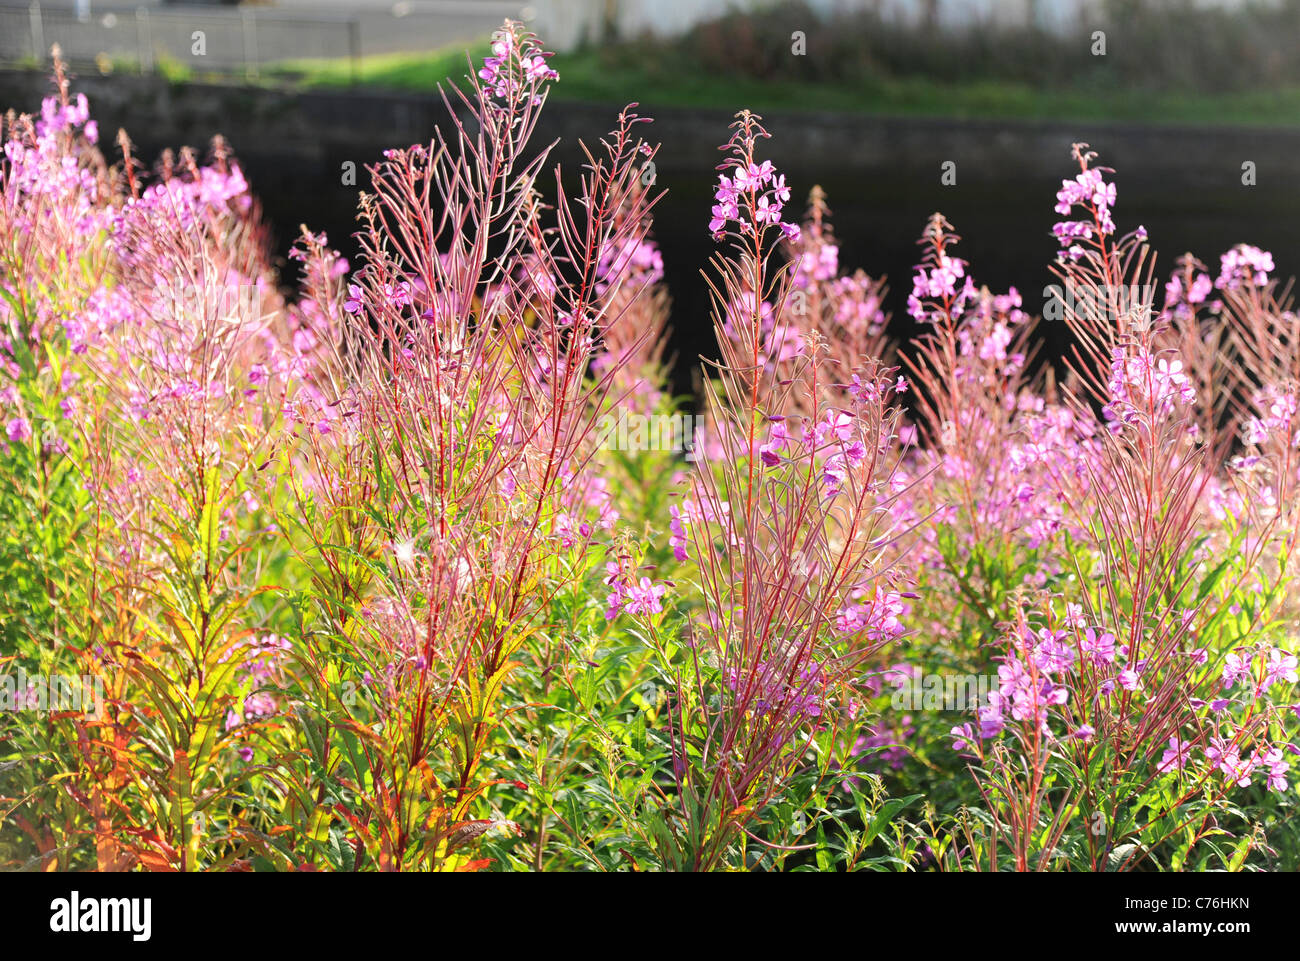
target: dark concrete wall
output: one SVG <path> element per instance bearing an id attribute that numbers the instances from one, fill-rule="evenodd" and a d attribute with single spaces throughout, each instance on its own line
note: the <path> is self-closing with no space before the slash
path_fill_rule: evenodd
<path id="1" fill-rule="evenodd" d="M 957 253 L 971 262 L 975 278 L 996 290 L 1018 287 L 1030 312 L 1040 312 L 1057 244 L 1050 234 L 1055 193 L 1062 178 L 1077 173 L 1068 154 L 1071 142 L 1087 141 L 1118 174 L 1117 223 L 1124 232 L 1142 223 L 1149 229 L 1162 275 L 1183 251 L 1193 251 L 1217 271 L 1219 254 L 1238 241 L 1270 248 L 1283 278 L 1300 272 L 1300 188 L 1300 129 L 1204 129 L 1068 122 L 1037 123 L 894 118 L 803 112 L 767 116 L 766 154 L 788 175 L 797 211 L 814 183 L 826 188 L 845 266 L 890 278 L 890 310 L 901 320 L 918 238 L 930 213 L 941 209 L 964 238 Z M 275 230 L 276 249 L 283 255 L 301 223 L 328 233 L 332 244 L 352 255 L 357 193 L 370 182 L 362 168 L 388 147 L 428 141 L 434 124 L 447 118 L 436 96 L 368 91 L 302 92 L 209 85 L 172 86 L 157 78 L 84 76 L 74 84 L 88 95 L 106 142 L 124 125 L 146 160 L 166 146 L 204 147 L 218 131 L 230 140 Z M 655 231 L 664 252 L 666 276 L 673 299 L 674 347 L 683 359 L 677 387 L 688 391 L 692 358 L 713 351 L 707 287 L 700 275 L 716 248 L 706 231 L 715 173 L 732 116 L 731 110 L 657 109 L 649 102 L 639 112 L 656 119 L 642 134 L 661 143 L 657 185 L 669 190 L 656 212 Z M 555 102 L 548 106 L 537 132 L 537 145 L 561 138 L 554 157 L 576 172 L 578 137 L 594 144 L 616 121 L 616 107 Z M 0 106 L 36 110 L 49 85 L 42 73 L 0 72 Z M 1064 347 L 1063 332 L 1044 324 L 1045 352 L 1050 357 Z M 343 186 L 340 169 L 347 160 L 357 165 L 357 186 Z M 941 164 L 957 163 L 957 186 L 940 184 Z M 1243 161 L 1256 163 L 1258 187 L 1241 184 Z"/>
<path id="2" fill-rule="evenodd" d="M 1238 183 L 1243 160 L 1254 160 L 1262 178 L 1300 168 L 1300 129 L 1159 127 L 1089 122 L 1030 122 L 878 117 L 810 112 L 773 114 L 764 119 L 774 138 L 769 144 L 774 160 L 791 169 L 813 168 L 831 173 L 934 169 L 947 159 L 957 162 L 960 173 L 978 179 L 1004 179 L 1009 171 L 1057 176 L 1068 164 L 1068 145 L 1082 139 L 1104 149 L 1106 162 L 1134 176 L 1157 178 L 1176 176 L 1184 182 Z M 266 151 L 291 153 L 305 164 L 326 162 L 342 151 L 427 141 L 429 129 L 446 113 L 436 94 L 370 91 L 293 91 L 206 84 L 171 85 L 153 76 L 78 76 L 75 86 L 91 98 L 95 114 L 108 134 L 122 125 L 138 140 L 204 145 L 214 132 L 221 132 L 244 154 Z M 716 144 L 726 139 L 730 111 L 655 107 L 647 102 L 639 111 L 656 119 L 650 131 L 666 145 L 658 166 L 665 172 L 709 170 L 717 161 Z M 618 110 L 610 106 L 556 102 L 549 105 L 538 133 L 544 138 L 593 139 L 612 126 Z M 34 111 L 49 88 L 46 74 L 33 71 L 0 71 L 0 104 Z"/>

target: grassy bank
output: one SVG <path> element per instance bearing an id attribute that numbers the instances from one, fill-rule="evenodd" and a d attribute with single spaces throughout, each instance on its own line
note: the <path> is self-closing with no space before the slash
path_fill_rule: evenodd
<path id="1" fill-rule="evenodd" d="M 638 101 L 648 107 L 665 106 L 808 110 L 911 116 L 1039 120 L 1051 119 L 1182 124 L 1300 126 L 1300 87 L 1211 93 L 1119 89 L 1047 88 L 1001 79 L 954 83 L 917 77 L 873 78 L 854 85 L 791 81 L 770 81 L 713 73 L 700 67 L 692 69 L 678 61 L 664 64 L 618 62 L 602 51 L 590 50 L 557 56 L 551 61 L 563 78 L 551 95 L 556 99 L 617 104 Z M 422 54 L 396 54 L 361 59 L 356 79 L 365 87 L 432 91 L 444 78 L 463 76 L 469 68 L 460 49 Z M 354 79 L 354 65 L 348 59 L 287 62 L 266 72 L 267 81 L 289 81 L 307 88 L 351 85 Z"/>

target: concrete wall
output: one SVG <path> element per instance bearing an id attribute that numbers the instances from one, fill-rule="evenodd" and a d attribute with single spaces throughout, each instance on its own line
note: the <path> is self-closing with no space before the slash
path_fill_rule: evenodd
<path id="1" fill-rule="evenodd" d="M 858 173 L 929 168 L 951 158 L 975 178 L 1067 171 L 1069 143 L 1087 139 L 1103 150 L 1106 162 L 1136 176 L 1238 180 L 1243 159 L 1294 177 L 1300 150 L 1300 129 L 1168 127 L 1094 122 L 1032 122 L 880 117 L 799 111 L 765 116 L 772 156 L 791 169 Z M 283 154 L 309 165 L 344 155 L 367 163 L 375 158 L 357 154 L 428 140 L 434 124 L 447 118 L 437 95 L 359 90 L 293 92 L 266 88 L 196 84 L 172 85 L 157 77 L 83 75 L 74 82 L 77 90 L 85 92 L 107 141 L 120 125 L 144 143 L 205 146 L 213 133 L 224 133 L 238 152 Z M 695 172 L 709 180 L 733 113 L 730 109 L 660 108 L 647 101 L 638 110 L 655 121 L 645 132 L 665 144 L 657 163 L 665 171 Z M 613 126 L 618 110 L 612 106 L 556 102 L 549 105 L 538 129 L 536 143 L 562 137 L 562 151 L 571 150 L 579 137 L 593 142 Z M 45 72 L 0 70 L 0 111 L 13 107 L 34 113 L 49 89 Z"/>
<path id="2" fill-rule="evenodd" d="M 1162 272 L 1185 250 L 1210 260 L 1236 242 L 1251 242 L 1273 251 L 1281 277 L 1300 274 L 1293 227 L 1300 219 L 1300 130 L 1167 128 L 1104 123 L 1031 123 L 895 118 L 798 112 L 767 114 L 764 154 L 789 175 L 797 209 L 814 183 L 828 191 L 844 265 L 890 278 L 893 314 L 901 319 L 918 237 L 931 211 L 942 210 L 963 234 L 961 255 L 976 264 L 978 280 L 1000 291 L 1014 284 L 1041 310 L 1032 293 L 1056 281 L 1047 269 L 1058 247 L 1050 232 L 1054 192 L 1071 172 L 1070 143 L 1087 140 L 1119 174 L 1119 221 L 1126 228 L 1145 223 L 1160 251 Z M 75 82 L 87 94 L 105 142 L 124 124 L 149 162 L 165 146 L 206 146 L 215 131 L 227 135 L 275 229 L 274 249 L 283 255 L 303 221 L 353 257 L 357 193 L 370 183 L 362 165 L 375 162 L 386 147 L 428 140 L 433 124 L 446 119 L 441 104 L 428 96 L 343 91 L 302 94 L 219 86 L 172 87 L 153 78 L 84 76 Z M 662 109 L 648 102 L 640 110 L 655 121 L 642 132 L 661 143 L 657 186 L 668 188 L 654 215 L 673 303 L 674 350 L 681 358 L 674 390 L 690 393 L 694 357 L 713 353 L 709 290 L 699 272 L 717 250 L 706 229 L 720 141 L 726 140 L 731 109 Z M 580 166 L 577 138 L 592 144 L 615 122 L 615 107 L 558 103 L 549 104 L 536 133 L 536 145 L 563 138 L 552 158 L 563 161 L 571 177 Z M 43 73 L 0 72 L 0 106 L 37 110 L 48 85 Z M 1243 187 L 1240 178 L 1243 159 L 1257 163 L 1259 187 Z M 941 164 L 956 161 L 959 188 L 940 185 Z M 340 170 L 347 161 L 357 165 L 356 186 L 343 185 Z M 1064 345 L 1053 339 L 1045 350 L 1053 357 Z M 1049 323 L 1045 336 L 1060 337 Z"/>

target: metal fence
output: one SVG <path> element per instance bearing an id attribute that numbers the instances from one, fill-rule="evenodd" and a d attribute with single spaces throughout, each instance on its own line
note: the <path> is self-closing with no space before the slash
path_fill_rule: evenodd
<path id="1" fill-rule="evenodd" d="M 347 59 L 353 80 L 357 79 L 361 50 L 359 20 L 349 17 L 314 16 L 310 19 L 263 10 L 195 8 L 161 10 L 141 7 L 132 12 L 99 13 L 83 18 L 68 10 L 43 10 L 38 2 L 28 8 L 0 6 L 0 65 L 14 66 L 48 61 L 51 46 L 58 43 L 64 60 L 75 66 L 98 66 L 152 73 L 163 61 L 201 74 L 210 73 L 255 77 L 268 65 L 303 59 Z"/>

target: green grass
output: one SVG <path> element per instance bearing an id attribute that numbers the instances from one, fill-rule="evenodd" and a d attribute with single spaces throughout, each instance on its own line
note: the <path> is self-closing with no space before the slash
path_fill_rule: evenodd
<path id="1" fill-rule="evenodd" d="M 359 71 L 357 79 L 364 85 L 388 89 L 411 90 L 434 90 L 438 83 L 449 77 L 461 78 L 469 72 L 466 51 L 461 47 L 417 54 L 399 53 L 361 58 L 358 63 Z M 289 80 L 307 87 L 329 87 L 346 86 L 353 82 L 354 64 L 349 58 L 287 61 L 262 67 L 263 78 L 267 80 Z M 487 43 L 472 51 L 479 62 L 487 53 Z"/>
<path id="2" fill-rule="evenodd" d="M 714 74 L 676 62 L 646 64 L 612 59 L 607 51 L 582 51 L 553 57 L 552 63 L 563 79 L 552 88 L 552 99 L 619 104 L 637 101 L 647 108 L 673 106 L 734 109 L 822 111 L 904 116 L 1041 120 L 1127 121 L 1154 124 L 1179 124 L 1300 126 L 1300 87 L 1216 94 L 1072 88 L 1048 89 L 1001 80 L 948 84 L 921 78 L 873 78 L 855 89 L 846 85 L 776 82 Z M 464 49 L 447 50 L 424 54 L 392 54 L 361 59 L 358 80 L 367 87 L 400 90 L 431 90 L 447 76 L 462 77 L 468 70 Z M 353 64 L 345 59 L 289 62 L 263 69 L 264 81 L 290 81 L 306 88 L 347 86 L 353 82 Z M 474 52 L 477 60 L 486 50 L 486 43 Z"/>

